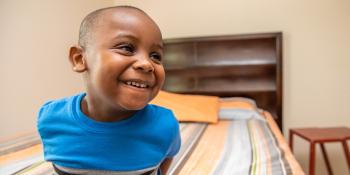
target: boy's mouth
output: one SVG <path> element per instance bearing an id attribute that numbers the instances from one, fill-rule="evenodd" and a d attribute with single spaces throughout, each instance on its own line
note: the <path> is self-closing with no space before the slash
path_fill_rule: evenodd
<path id="1" fill-rule="evenodd" d="M 137 88 L 146 89 L 150 87 L 149 83 L 146 82 L 141 80 L 125 80 L 127 81 L 122 81 L 123 83 L 129 86 L 135 87 Z"/>

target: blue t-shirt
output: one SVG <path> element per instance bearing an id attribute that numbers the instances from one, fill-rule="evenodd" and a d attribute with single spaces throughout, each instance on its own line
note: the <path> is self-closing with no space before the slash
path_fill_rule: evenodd
<path id="1" fill-rule="evenodd" d="M 81 101 L 85 94 L 78 94 L 78 95 L 58 100 L 48 102 L 40 109 L 38 117 L 38 129 L 43 143 L 45 160 L 53 162 L 56 165 L 70 168 L 98 170 L 121 171 L 133 171 L 158 166 L 165 158 L 172 157 L 179 151 L 180 146 L 180 142 L 179 124 L 171 111 L 165 108 L 149 104 L 128 118 L 124 120 L 113 122 L 100 122 L 93 120 L 85 115 L 81 110 Z"/>

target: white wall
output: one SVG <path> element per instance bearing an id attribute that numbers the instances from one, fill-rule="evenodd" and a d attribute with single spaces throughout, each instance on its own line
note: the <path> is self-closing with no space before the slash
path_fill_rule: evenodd
<path id="1" fill-rule="evenodd" d="M 112 5 L 114 1 L 84 0 L 32 0 L 28 1 L 24 0 L 0 0 L 0 19 L 1 23 L 0 32 L 0 92 L 0 138 L 16 134 L 35 130 L 36 126 L 36 117 L 39 107 L 47 100 L 70 95 L 83 90 L 81 77 L 71 71 L 68 59 L 68 50 L 70 45 L 77 43 L 79 25 L 84 16 L 89 12 L 95 9 Z"/>
<path id="2" fill-rule="evenodd" d="M 350 4 L 349 0 L 259 0 L 179 0 L 175 1 L 169 0 L 127 0 L 122 1 L 116 0 L 115 4 L 128 4 L 143 8 L 159 25 L 165 38 L 230 34 L 253 33 L 282 31 L 284 36 L 283 46 L 284 72 L 284 134 L 288 133 L 289 128 L 315 126 L 350 126 Z M 335 174 L 347 174 L 348 172 L 341 146 L 330 143 L 327 147 Z M 296 157 L 302 164 L 304 170 L 308 171 L 308 143 L 300 139 L 295 139 Z M 321 154 L 317 154 L 317 174 L 325 174 L 326 172 Z"/>

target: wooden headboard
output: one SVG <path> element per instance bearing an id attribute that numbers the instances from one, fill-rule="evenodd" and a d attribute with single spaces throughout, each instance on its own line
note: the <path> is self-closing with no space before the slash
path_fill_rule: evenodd
<path id="1" fill-rule="evenodd" d="M 262 34 L 251 34 L 224 36 L 198 37 L 188 38 L 168 39 L 164 40 L 164 64 L 166 72 L 166 80 L 163 89 L 171 92 L 187 94 L 195 94 L 214 95 L 222 97 L 230 97 L 235 96 L 248 97 L 254 99 L 259 107 L 271 112 L 280 128 L 282 128 L 282 33 L 264 33 Z"/>

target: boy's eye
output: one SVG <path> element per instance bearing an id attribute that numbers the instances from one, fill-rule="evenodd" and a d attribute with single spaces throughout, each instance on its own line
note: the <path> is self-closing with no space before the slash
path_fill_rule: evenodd
<path id="1" fill-rule="evenodd" d="M 129 53 L 133 53 L 134 51 L 135 50 L 133 45 L 131 44 L 120 44 L 122 45 L 118 45 L 116 48 L 126 52 Z"/>
<path id="2" fill-rule="evenodd" d="M 158 53 L 151 53 L 150 55 L 151 59 L 152 59 L 158 62 L 159 64 L 162 60 L 162 58 L 160 54 Z"/>

